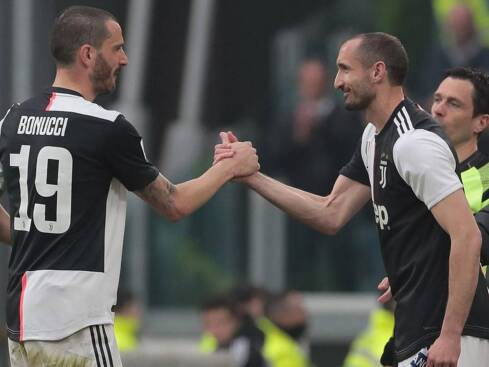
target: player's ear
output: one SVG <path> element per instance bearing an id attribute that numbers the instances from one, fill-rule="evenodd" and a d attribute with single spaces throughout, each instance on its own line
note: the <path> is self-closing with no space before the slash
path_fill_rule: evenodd
<path id="1" fill-rule="evenodd" d="M 479 134 L 485 130 L 489 124 L 489 114 L 483 114 L 479 116 L 478 116 L 476 120 L 476 123 L 474 128 L 474 132 L 477 134 Z"/>
<path id="2" fill-rule="evenodd" d="M 96 56 L 96 49 L 92 46 L 88 44 L 83 44 L 80 48 L 78 52 L 78 56 L 80 61 L 83 66 L 88 67 L 94 64 Z"/>
<path id="3" fill-rule="evenodd" d="M 372 69 L 371 76 L 374 83 L 379 83 L 387 77 L 387 72 L 385 63 L 381 61 L 377 61 L 379 62 L 374 63 L 372 67 Z"/>

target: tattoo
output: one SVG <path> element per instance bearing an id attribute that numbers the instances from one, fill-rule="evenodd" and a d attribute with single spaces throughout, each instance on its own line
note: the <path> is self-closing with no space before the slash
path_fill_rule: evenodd
<path id="1" fill-rule="evenodd" d="M 160 174 L 154 181 L 149 184 L 143 189 L 138 192 L 139 196 L 149 203 L 154 207 L 161 209 L 166 213 L 171 212 L 175 209 L 174 196 L 175 191 L 176 193 L 176 186 Z"/>
<path id="2" fill-rule="evenodd" d="M 174 198 L 173 196 L 176 191 L 176 186 L 169 181 L 170 180 L 165 179 L 166 183 L 166 189 L 163 193 L 163 204 L 165 208 L 169 210 L 174 208 Z"/>

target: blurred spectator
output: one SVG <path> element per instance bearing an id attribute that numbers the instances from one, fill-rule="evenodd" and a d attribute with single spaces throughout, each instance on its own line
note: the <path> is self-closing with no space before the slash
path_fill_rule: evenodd
<path id="1" fill-rule="evenodd" d="M 261 353 L 261 347 L 257 341 L 252 338 L 257 334 L 250 335 L 246 325 L 244 325 L 238 311 L 236 303 L 231 300 L 229 296 L 225 295 L 219 295 L 209 300 L 202 306 L 201 313 L 204 336 L 201 342 L 201 349 L 205 352 L 225 351 L 229 353 L 236 367 L 266 367 L 267 365 Z"/>
<path id="2" fill-rule="evenodd" d="M 464 66 L 477 68 L 485 71 L 489 71 L 489 49 L 482 44 L 474 19 L 473 10 L 466 4 L 459 2 L 453 5 L 448 11 L 446 18 L 441 26 L 440 33 L 441 43 L 438 39 L 435 44 L 430 49 L 424 75 L 422 82 L 422 98 L 425 102 L 426 107 L 430 105 L 430 99 L 432 92 L 441 81 L 443 72 L 447 69 L 454 67 Z"/>
<path id="3" fill-rule="evenodd" d="M 265 308 L 266 312 L 266 317 L 261 318 L 258 323 L 260 327 L 265 333 L 265 344 L 263 350 L 264 355 L 271 367 L 306 367 L 312 365 L 308 358 L 306 350 L 307 346 L 306 332 L 307 328 L 307 314 L 303 302 L 302 295 L 295 291 L 286 291 L 279 294 L 270 296 Z"/>
<path id="4" fill-rule="evenodd" d="M 347 111 L 334 100 L 330 94 L 330 84 L 326 68 L 319 60 L 310 59 L 304 61 L 299 68 L 297 78 L 298 100 L 293 113 L 289 120 L 281 124 L 281 131 L 277 131 L 273 141 L 279 142 L 275 149 L 272 168 L 280 175 L 284 175 L 289 181 L 291 185 L 317 194 L 326 194 L 330 191 L 340 169 L 348 160 L 362 132 L 362 126 L 357 114 Z"/>
<path id="5" fill-rule="evenodd" d="M 117 304 L 115 308 L 114 329 L 115 337 L 119 350 L 123 352 L 135 350 L 139 344 L 139 334 L 141 314 L 140 304 L 134 295 L 128 291 L 120 290 L 117 299 Z"/>
<path id="6" fill-rule="evenodd" d="M 247 315 L 251 316 L 255 320 L 264 315 L 265 304 L 268 293 L 264 288 L 257 287 L 249 285 L 239 285 L 230 290 L 230 296 L 236 303 L 239 311 L 243 316 Z"/>
<path id="7" fill-rule="evenodd" d="M 353 341 L 344 362 L 343 367 L 381 367 L 382 365 L 380 361 L 384 351 L 384 347 L 392 335 L 394 328 L 394 317 L 393 313 L 394 307 L 394 301 L 390 300 L 387 304 L 383 305 L 372 311 L 370 315 L 368 325 Z"/>
<path id="8" fill-rule="evenodd" d="M 292 186 L 320 195 L 327 195 L 331 190 L 340 168 L 348 162 L 362 133 L 363 127 L 359 114 L 345 110 L 332 94 L 332 81 L 324 64 L 318 59 L 306 59 L 300 65 L 297 71 L 297 99 L 289 116 L 276 123 L 275 131 L 270 133 L 273 157 L 269 170 L 273 176 L 285 177 Z M 358 219 L 357 231 L 344 231 L 333 238 L 327 238 L 318 232 L 299 223 L 287 216 L 287 284 L 295 289 L 314 290 L 331 290 L 352 291 L 368 282 L 365 269 L 371 262 L 352 265 L 351 260 L 346 261 L 345 253 L 358 254 L 364 252 L 363 247 L 371 249 L 357 241 L 358 228 L 362 228 L 361 221 L 371 220 L 362 214 Z M 372 256 L 368 259 L 378 259 L 379 257 Z M 355 270 L 346 272 L 347 267 Z M 373 278 L 370 287 L 376 283 Z"/>

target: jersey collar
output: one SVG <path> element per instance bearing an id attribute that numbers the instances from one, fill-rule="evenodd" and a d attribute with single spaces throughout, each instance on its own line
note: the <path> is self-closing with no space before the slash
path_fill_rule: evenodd
<path id="1" fill-rule="evenodd" d="M 48 89 L 48 93 L 56 93 L 67 94 L 82 97 L 83 99 L 83 96 L 78 92 L 70 89 L 59 87 L 51 87 L 49 88 Z"/>
<path id="2" fill-rule="evenodd" d="M 458 165 L 461 172 L 467 170 L 472 167 L 479 168 L 486 163 L 488 159 L 486 155 L 480 151 L 478 150 Z"/>

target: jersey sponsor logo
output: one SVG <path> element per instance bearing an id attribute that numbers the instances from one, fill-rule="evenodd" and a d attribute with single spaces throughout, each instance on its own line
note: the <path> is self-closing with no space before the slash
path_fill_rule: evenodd
<path id="1" fill-rule="evenodd" d="M 386 186 L 386 181 L 387 161 L 381 160 L 380 163 L 379 167 L 380 169 L 380 179 L 379 183 L 381 188 L 384 189 Z"/>
<path id="2" fill-rule="evenodd" d="M 376 223 L 378 224 L 381 230 L 387 229 L 391 229 L 388 226 L 389 216 L 386 207 L 382 205 L 377 205 L 373 203 L 375 218 Z"/>
<path id="3" fill-rule="evenodd" d="M 66 129 L 68 121 L 68 118 L 64 117 L 33 116 L 28 116 L 22 115 L 18 127 L 17 134 L 28 135 L 44 135 L 65 136 Z"/>

